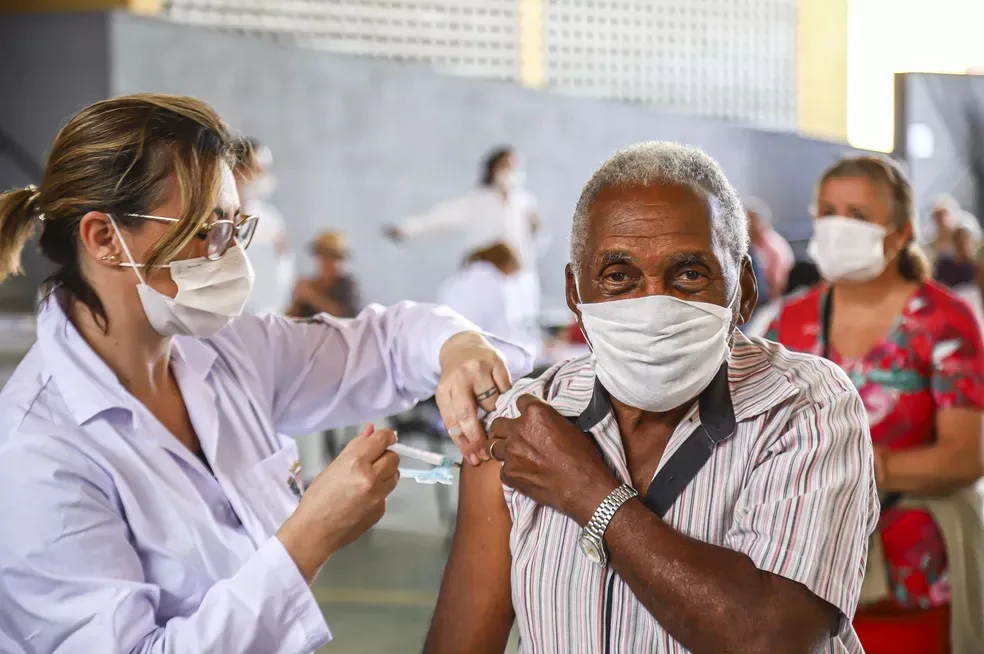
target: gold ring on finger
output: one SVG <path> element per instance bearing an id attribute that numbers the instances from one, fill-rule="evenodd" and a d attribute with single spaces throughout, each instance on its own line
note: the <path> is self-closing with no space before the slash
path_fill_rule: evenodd
<path id="1" fill-rule="evenodd" d="M 494 455 L 494 446 L 498 443 L 500 439 L 491 439 L 488 448 L 488 453 L 490 458 L 498 462 L 503 463 L 503 460 L 498 458 Z"/>

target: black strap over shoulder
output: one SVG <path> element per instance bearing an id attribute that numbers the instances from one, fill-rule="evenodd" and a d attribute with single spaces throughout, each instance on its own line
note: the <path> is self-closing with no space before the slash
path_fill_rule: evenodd
<path id="1" fill-rule="evenodd" d="M 694 479 L 710 458 L 714 445 L 703 426 L 698 426 L 697 430 L 682 444 L 651 482 L 643 501 L 648 508 L 661 518 L 663 518 L 688 485 Z"/>
<path id="2" fill-rule="evenodd" d="M 709 460 L 715 447 L 733 434 L 736 428 L 736 422 L 728 384 L 727 363 L 725 363 L 710 385 L 699 397 L 698 405 L 701 424 L 673 454 L 652 481 L 643 500 L 647 507 L 662 519 L 668 511 Z"/>
<path id="3" fill-rule="evenodd" d="M 821 308 L 822 315 L 820 336 L 821 340 L 821 356 L 826 359 L 830 359 L 830 329 L 833 313 L 833 290 L 831 286 L 824 295 L 824 299 Z"/>
<path id="4" fill-rule="evenodd" d="M 652 481 L 642 500 L 647 507 L 662 518 L 708 461 L 716 445 L 730 437 L 735 431 L 736 421 L 728 383 L 728 366 L 725 362 L 707 388 L 700 395 L 698 405 L 701 424 L 673 454 Z M 589 405 L 582 416 L 569 419 L 584 431 L 588 431 L 599 422 L 610 409 L 607 394 L 599 383 Z"/>

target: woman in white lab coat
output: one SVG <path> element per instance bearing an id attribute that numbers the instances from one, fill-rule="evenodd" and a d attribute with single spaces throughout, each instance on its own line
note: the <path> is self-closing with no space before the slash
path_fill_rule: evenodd
<path id="1" fill-rule="evenodd" d="M 536 258 L 545 241 L 544 230 L 538 213 L 537 202 L 525 186 L 525 172 L 518 154 L 512 147 L 501 147 L 489 152 L 482 164 L 478 188 L 438 204 L 427 211 L 386 229 L 387 236 L 396 241 L 411 240 L 442 232 L 455 232 L 464 236 L 466 253 L 502 241 L 516 252 L 519 264 L 515 279 L 518 309 L 529 326 L 538 324 L 540 301 L 540 288 Z"/>
<path id="2" fill-rule="evenodd" d="M 211 107 L 191 98 L 139 94 L 98 103 L 76 114 L 55 139 L 42 185 L 0 195 L 0 280 L 17 269 L 20 248 L 35 227 L 40 228 L 40 249 L 56 264 L 38 320 L 38 340 L 0 395 L 0 642 L 15 642 L 14 652 L 112 654 L 117 652 L 298 654 L 312 652 L 330 639 L 329 629 L 308 586 L 329 557 L 376 523 L 398 478 L 393 432 L 368 428 L 303 492 L 296 445 L 280 435 L 312 432 L 406 409 L 436 391 L 446 423 L 471 460 L 481 451 L 477 404 L 491 401 L 511 383 L 502 357 L 471 324 L 446 309 L 405 303 L 386 310 L 373 306 L 351 321 L 321 315 L 299 323 L 280 317 L 241 317 L 254 274 L 244 253 L 258 217 L 242 214 L 231 169 L 235 142 Z M 523 352 L 502 344 L 514 375 L 531 365 Z"/>

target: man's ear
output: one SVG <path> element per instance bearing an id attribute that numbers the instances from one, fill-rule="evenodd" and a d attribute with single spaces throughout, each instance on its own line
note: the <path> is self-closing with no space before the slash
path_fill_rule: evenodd
<path id="1" fill-rule="evenodd" d="M 578 325 L 584 335 L 589 347 L 591 347 L 589 339 L 583 325 L 581 313 L 577 305 L 581 303 L 578 290 L 577 283 L 572 267 L 569 263 L 565 269 L 566 299 L 569 308 L 575 316 Z"/>
<path id="2" fill-rule="evenodd" d="M 746 324 L 750 319 L 757 305 L 758 299 L 758 293 L 757 282 L 752 265 L 750 256 L 746 254 L 742 262 L 739 274 L 740 300 L 737 310 L 737 325 Z"/>
<path id="3" fill-rule="evenodd" d="M 571 264 L 567 264 L 565 268 L 565 292 L 567 304 L 569 308 L 575 315 L 579 324 L 581 319 L 580 312 L 577 307 L 580 301 L 576 279 Z"/>

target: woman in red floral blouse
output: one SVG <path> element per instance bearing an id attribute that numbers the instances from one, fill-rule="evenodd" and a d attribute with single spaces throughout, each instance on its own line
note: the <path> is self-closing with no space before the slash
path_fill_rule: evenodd
<path id="1" fill-rule="evenodd" d="M 793 349 L 825 356 L 843 368 L 858 389 L 868 411 L 874 448 L 876 477 L 884 505 L 878 532 L 883 545 L 891 596 L 878 604 L 860 606 L 854 625 L 868 654 L 930 654 L 949 651 L 949 589 L 946 552 L 939 529 L 928 512 L 890 507 L 901 494 L 942 494 L 966 487 L 981 478 L 981 412 L 984 407 L 984 360 L 980 330 L 968 305 L 928 278 L 929 267 L 913 239 L 914 208 L 910 183 L 894 163 L 877 157 L 862 156 L 843 159 L 823 174 L 817 190 L 815 231 L 809 250 L 827 282 L 785 302 L 767 336 Z"/>

